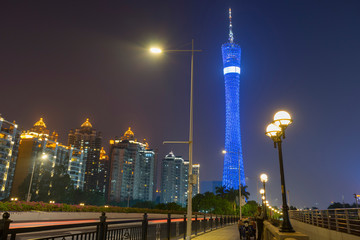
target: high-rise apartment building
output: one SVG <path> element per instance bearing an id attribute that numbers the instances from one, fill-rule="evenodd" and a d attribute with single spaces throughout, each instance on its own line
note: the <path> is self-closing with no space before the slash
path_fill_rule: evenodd
<path id="1" fill-rule="evenodd" d="M 147 143 L 138 142 L 135 137 L 130 127 L 120 139 L 116 137 L 114 140 L 110 140 L 110 169 L 109 200 L 117 202 L 134 200 L 153 201 L 155 182 L 155 152 L 149 148 Z"/>
<path id="2" fill-rule="evenodd" d="M 104 149 L 105 148 L 101 148 L 99 161 L 99 165 L 97 181 L 98 191 L 102 193 L 103 193 L 104 197 L 108 195 L 109 177 L 109 157 Z"/>
<path id="3" fill-rule="evenodd" d="M 92 126 L 92 125 L 87 118 L 86 121 L 82 124 L 80 128 L 75 130 L 71 129 L 68 135 L 68 145 L 69 145 L 84 151 L 84 156 L 86 164 L 85 181 L 84 189 L 87 191 L 105 193 L 103 186 L 102 180 L 100 179 L 103 174 L 102 174 L 105 170 L 102 165 L 102 161 L 100 161 L 100 153 L 101 149 L 102 141 L 101 133 L 96 131 Z"/>
<path id="4" fill-rule="evenodd" d="M 75 188 L 83 189 L 84 184 L 85 166 L 82 150 L 63 145 L 57 141 L 58 134 L 54 132 L 50 135 L 45 123 L 41 117 L 30 130 L 22 132 L 20 139 L 17 162 L 16 162 L 14 178 L 12 186 L 11 195 L 15 197 L 25 198 L 25 196 L 20 196 L 19 187 L 25 180 L 29 176 L 34 172 L 31 190 L 31 196 L 35 200 L 41 189 L 40 183 L 42 178 L 47 175 L 54 176 L 55 166 L 62 166 L 69 175 L 73 182 Z M 51 182 L 48 182 L 50 189 L 51 187 Z"/>
<path id="5" fill-rule="evenodd" d="M 232 28 L 232 24 L 231 9 L 229 9 L 229 17 L 230 21 L 229 34 L 229 42 L 222 45 L 223 71 L 225 82 L 226 117 L 225 140 L 225 150 L 223 174 L 223 185 L 228 189 L 232 188 L 239 189 L 239 175 L 240 173 L 241 183 L 245 187 L 245 177 L 243 163 L 242 149 L 241 145 L 240 122 L 240 72 L 241 50 L 240 46 L 234 43 Z"/>
<path id="6" fill-rule="evenodd" d="M 188 179 L 189 161 L 185 160 L 180 156 L 175 156 L 173 152 L 171 152 L 162 160 L 161 171 L 161 203 L 167 203 L 174 202 L 185 207 L 188 194 L 187 192 L 188 188 Z M 199 182 L 200 164 L 193 164 L 193 177 L 197 180 L 193 187 L 193 196 L 199 193 Z"/>
<path id="7" fill-rule="evenodd" d="M 20 140 L 20 132 L 17 125 L 15 122 L 11 123 L 0 116 L 0 200 L 9 197 L 11 190 L 14 174 L 14 172 L 17 160 L 19 142 Z"/>

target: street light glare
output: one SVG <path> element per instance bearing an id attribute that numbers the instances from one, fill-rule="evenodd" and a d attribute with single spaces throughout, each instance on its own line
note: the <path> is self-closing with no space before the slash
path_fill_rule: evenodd
<path id="1" fill-rule="evenodd" d="M 291 117 L 289 113 L 285 111 L 278 111 L 274 116 L 274 124 L 278 126 L 287 126 L 291 124 L 292 122 L 292 121 Z"/>
<path id="2" fill-rule="evenodd" d="M 43 154 L 41 158 L 44 160 L 47 159 L 48 155 L 47 154 Z"/>
<path id="3" fill-rule="evenodd" d="M 268 181 L 268 177 L 267 174 L 264 173 L 260 175 L 260 178 L 262 182 L 267 182 Z"/>
<path id="4" fill-rule="evenodd" d="M 226 154 L 228 152 L 226 150 L 222 150 L 222 154 Z"/>
<path id="5" fill-rule="evenodd" d="M 265 192 L 265 190 L 264 189 L 260 189 L 260 194 L 264 194 Z"/>
<path id="6" fill-rule="evenodd" d="M 153 53 L 158 54 L 162 53 L 162 49 L 153 47 L 154 48 L 150 48 L 150 52 Z"/>

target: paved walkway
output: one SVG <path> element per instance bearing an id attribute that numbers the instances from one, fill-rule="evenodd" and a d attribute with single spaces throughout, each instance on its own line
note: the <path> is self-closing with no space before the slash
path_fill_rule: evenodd
<path id="1" fill-rule="evenodd" d="M 239 240 L 239 232 L 236 224 L 230 226 L 215 230 L 211 232 L 208 232 L 206 233 L 192 238 L 196 240 Z"/>

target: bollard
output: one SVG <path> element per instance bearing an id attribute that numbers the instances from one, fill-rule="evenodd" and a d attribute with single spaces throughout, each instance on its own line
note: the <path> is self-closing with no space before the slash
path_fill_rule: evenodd
<path id="1" fill-rule="evenodd" d="M 186 239 L 186 232 L 187 222 L 186 221 L 187 217 L 186 216 L 188 215 L 184 214 L 184 223 L 183 227 L 184 233 L 184 240 Z"/>
<path id="2" fill-rule="evenodd" d="M 106 238 L 107 228 L 106 221 L 106 217 L 107 219 L 105 212 L 102 212 L 100 218 L 99 216 L 100 221 L 98 226 L 97 229 L 97 240 L 105 240 Z"/>
<path id="3" fill-rule="evenodd" d="M 9 219 L 10 215 L 8 212 L 4 212 L 2 217 L 3 217 L 0 221 L 0 233 L 1 239 L 7 239 L 8 234 L 10 225 L 10 223 L 13 221 Z"/>
<path id="4" fill-rule="evenodd" d="M 196 237 L 198 228 L 197 221 L 197 213 L 195 216 L 195 225 L 194 223 L 195 227 L 194 226 L 195 229 L 195 235 Z"/>
<path id="5" fill-rule="evenodd" d="M 144 213 L 143 217 L 142 226 L 142 240 L 147 240 L 148 223 L 148 217 L 147 213 Z"/>
<path id="6" fill-rule="evenodd" d="M 168 240 L 172 239 L 171 238 L 171 215 L 172 214 L 168 213 L 167 224 L 167 228 Z"/>
<path id="7" fill-rule="evenodd" d="M 203 222 L 204 232 L 205 234 L 206 230 L 206 224 L 207 226 L 206 221 L 206 215 L 204 214 Z"/>

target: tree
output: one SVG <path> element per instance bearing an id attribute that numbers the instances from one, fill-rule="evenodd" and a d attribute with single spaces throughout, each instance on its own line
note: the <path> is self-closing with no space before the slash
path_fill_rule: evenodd
<path id="1" fill-rule="evenodd" d="M 218 187 L 214 188 L 216 189 L 216 195 L 220 196 L 220 197 L 224 198 L 226 194 L 225 189 L 226 191 L 226 187 L 224 186 L 220 186 L 222 187 Z"/>
<path id="2" fill-rule="evenodd" d="M 257 211 L 258 203 L 255 201 L 248 201 L 247 204 L 245 204 L 242 208 L 242 214 L 245 216 L 254 216 Z"/>

